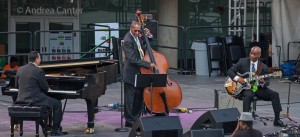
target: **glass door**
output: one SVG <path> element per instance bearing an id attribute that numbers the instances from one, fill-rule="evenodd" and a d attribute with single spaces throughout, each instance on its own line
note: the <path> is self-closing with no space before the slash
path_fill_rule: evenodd
<path id="1" fill-rule="evenodd" d="M 10 31 L 13 32 L 18 32 L 18 33 L 14 34 L 10 34 L 9 36 L 9 40 L 8 53 L 12 55 L 13 54 L 26 54 L 30 52 L 30 51 L 34 49 L 38 51 L 41 50 L 39 49 L 41 44 L 44 43 L 44 38 L 41 34 L 37 33 L 36 37 L 34 36 L 34 32 L 38 30 L 43 30 L 44 25 L 44 21 L 41 19 L 29 19 L 31 20 L 24 18 L 12 18 L 11 20 L 11 24 Z M 18 61 L 22 64 L 26 64 L 27 62 L 27 58 L 24 58 L 20 57 Z M 21 33 L 19 33 L 19 32 L 23 32 Z M 35 40 L 35 41 L 32 40 L 36 39 Z"/>
<path id="2" fill-rule="evenodd" d="M 18 32 L 22 31 L 22 33 L 12 34 L 9 35 L 8 50 L 8 54 L 12 55 L 15 54 L 25 54 L 29 53 L 33 49 L 42 53 L 48 54 L 48 55 L 42 55 L 42 61 L 60 60 L 77 59 L 81 56 L 78 54 L 67 54 L 73 52 L 80 52 L 80 47 L 79 43 L 80 33 L 72 30 L 79 30 L 78 19 L 72 18 L 68 19 L 46 18 L 31 18 L 29 19 L 25 17 L 16 17 L 10 19 L 10 23 L 11 23 L 9 31 L 12 32 Z M 27 64 L 27 58 L 20 58 L 21 64 Z M 56 54 L 49 55 L 54 52 Z"/>
<path id="3" fill-rule="evenodd" d="M 45 33 L 45 43 L 43 47 L 42 48 L 41 52 L 46 53 L 50 53 L 50 55 L 44 57 L 44 60 L 54 61 L 75 59 L 79 58 L 79 55 L 69 53 L 72 52 L 79 52 L 79 37 L 78 32 L 71 30 L 78 30 L 76 19 L 45 19 L 45 30 L 49 31 Z"/>

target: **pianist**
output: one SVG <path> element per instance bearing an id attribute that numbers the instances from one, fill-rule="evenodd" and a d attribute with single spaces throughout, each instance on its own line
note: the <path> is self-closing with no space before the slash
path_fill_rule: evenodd
<path id="1" fill-rule="evenodd" d="M 51 136 L 62 136 L 67 134 L 67 132 L 62 132 L 60 126 L 62 118 L 62 105 L 60 101 L 56 99 L 50 97 L 46 95 L 47 90 L 48 92 L 49 87 L 47 82 L 45 76 L 44 70 L 37 67 L 40 64 L 41 60 L 39 53 L 36 51 L 31 51 L 28 55 L 28 59 L 29 63 L 27 65 L 21 66 L 17 72 L 16 76 L 18 84 L 19 93 L 17 98 L 16 103 L 28 103 L 34 105 L 43 105 L 47 106 L 53 110 L 53 127 L 51 132 Z"/>

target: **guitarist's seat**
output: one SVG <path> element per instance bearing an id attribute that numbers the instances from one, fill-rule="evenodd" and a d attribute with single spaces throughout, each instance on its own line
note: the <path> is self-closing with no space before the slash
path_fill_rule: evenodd
<path id="1" fill-rule="evenodd" d="M 258 118 L 262 121 L 264 125 L 268 125 L 267 124 L 264 120 L 268 120 L 269 122 L 269 118 L 259 116 L 256 112 L 257 101 L 261 100 L 256 96 L 254 96 L 251 101 L 251 104 L 250 111 L 252 114 L 254 119 Z M 235 99 L 237 99 L 243 101 L 243 98 L 245 97 L 241 96 Z"/>
<path id="2" fill-rule="evenodd" d="M 251 111 L 254 119 L 258 118 L 262 121 L 264 125 L 268 125 L 267 124 L 264 120 L 264 119 L 269 121 L 269 119 L 265 117 L 260 117 L 262 116 L 257 115 L 256 111 L 257 101 L 259 101 L 259 98 L 256 96 L 255 95 L 252 99 L 252 104 Z"/>

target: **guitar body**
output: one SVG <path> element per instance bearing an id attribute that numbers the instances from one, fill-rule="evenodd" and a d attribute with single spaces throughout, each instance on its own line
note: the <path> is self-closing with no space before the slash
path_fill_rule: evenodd
<path id="1" fill-rule="evenodd" d="M 243 85 L 233 80 L 228 76 L 225 81 L 225 86 L 224 86 L 228 94 L 234 97 L 238 97 L 241 94 L 242 90 L 247 89 L 251 89 L 251 85 L 245 78 L 249 77 L 249 74 L 251 73 L 247 72 L 241 75 L 239 76 L 245 79 L 243 80 L 245 80 L 247 84 L 245 85 Z"/>

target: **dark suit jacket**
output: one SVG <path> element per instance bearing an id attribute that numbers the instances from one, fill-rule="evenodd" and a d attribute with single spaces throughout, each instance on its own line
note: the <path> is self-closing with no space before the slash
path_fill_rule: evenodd
<path id="1" fill-rule="evenodd" d="M 234 78 L 237 74 L 238 71 L 241 74 L 243 74 L 247 72 L 250 72 L 250 59 L 248 58 L 241 58 L 238 62 L 229 69 L 227 73 L 230 78 L 233 79 L 234 79 Z M 268 66 L 264 64 L 263 64 L 259 75 L 263 75 L 268 73 Z M 270 79 L 268 78 L 264 78 L 265 82 L 264 87 L 269 85 L 270 81 Z M 259 60 L 257 68 L 259 65 L 259 64 L 261 61 L 260 62 Z M 260 85 L 259 87 L 261 87 Z"/>
<path id="2" fill-rule="evenodd" d="M 27 63 L 29 64 L 23 66 L 18 69 L 16 76 L 17 79 L 19 92 L 18 95 L 16 102 L 23 102 L 30 103 L 33 105 L 45 105 L 51 107 L 49 104 L 47 95 L 45 93 L 48 91 L 49 87 L 47 82 L 45 76 L 44 70 L 31 63 Z"/>
<path id="3" fill-rule="evenodd" d="M 125 35 L 124 39 L 124 43 L 123 50 L 125 54 L 125 59 L 123 71 L 123 81 L 129 84 L 130 84 L 134 85 L 135 75 L 135 74 L 140 73 L 140 69 L 141 67 L 150 68 L 150 63 L 142 60 L 141 61 L 137 45 L 135 41 L 130 32 L 129 32 Z M 141 43 L 142 44 L 140 44 L 145 54 L 146 48 L 142 43 L 142 39 L 140 37 L 139 39 Z"/>

